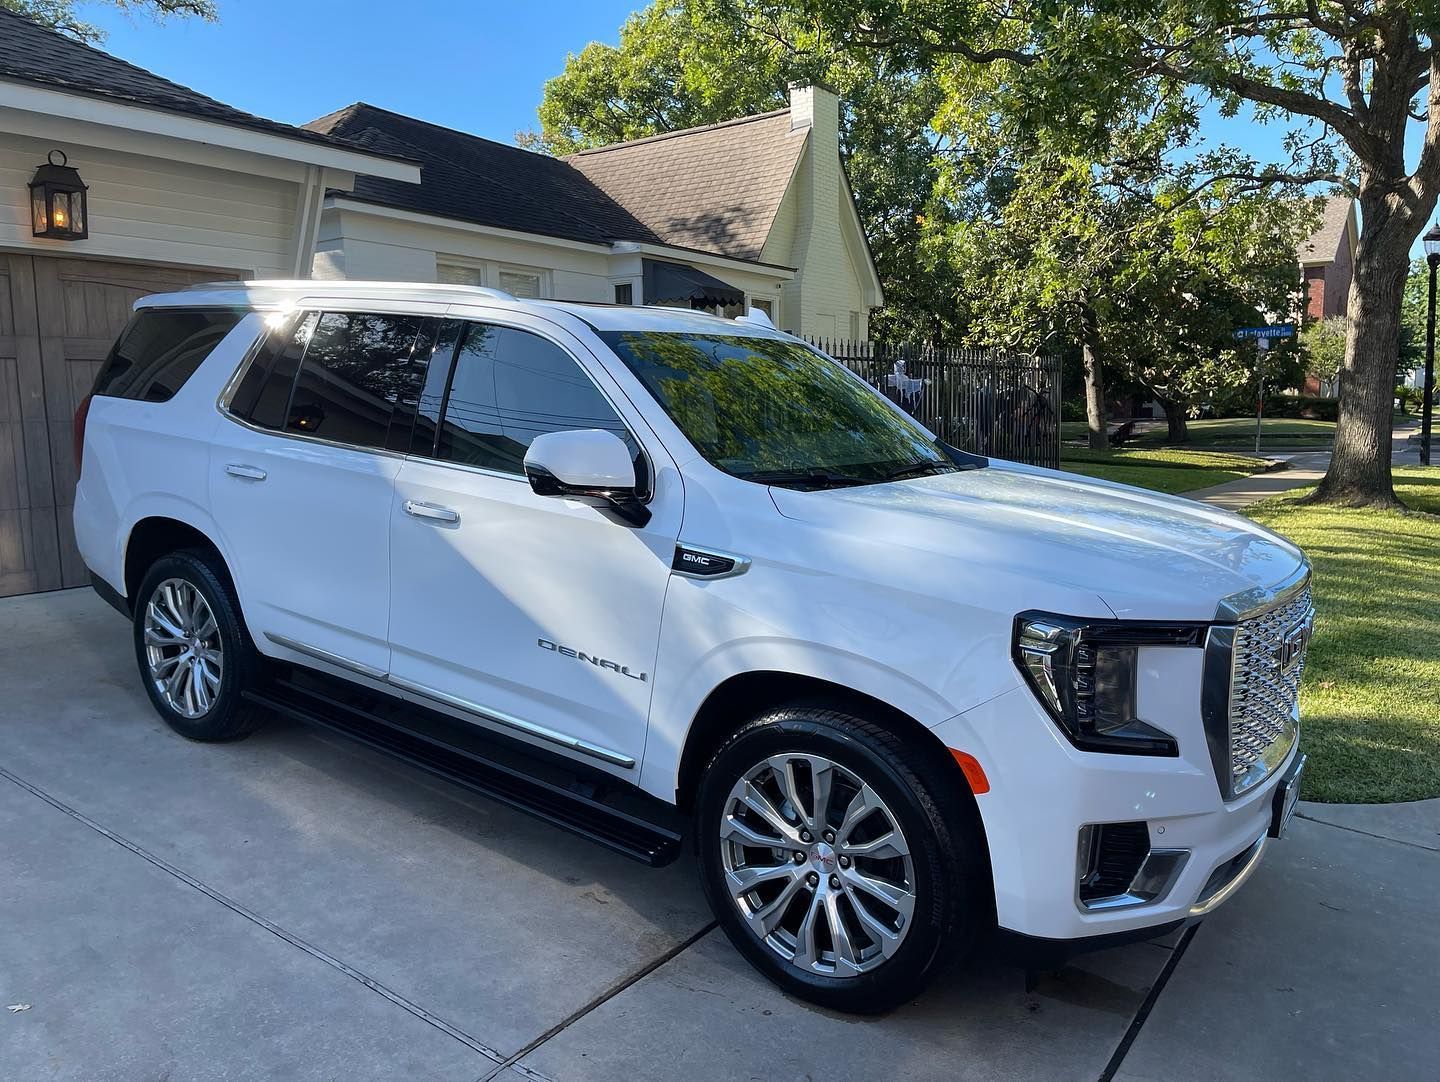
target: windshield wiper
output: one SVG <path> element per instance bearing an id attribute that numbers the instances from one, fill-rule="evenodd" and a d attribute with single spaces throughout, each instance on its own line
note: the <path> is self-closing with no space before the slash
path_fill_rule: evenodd
<path id="1" fill-rule="evenodd" d="M 880 480 L 886 482 L 934 474 L 957 472 L 958 467 L 950 463 L 935 461 L 914 463 L 901 466 L 885 474 Z"/>
<path id="2" fill-rule="evenodd" d="M 813 490 L 849 487 L 869 483 L 867 480 L 821 468 L 804 467 L 782 470 L 749 472 L 736 475 L 742 479 L 765 485 L 795 486 Z"/>

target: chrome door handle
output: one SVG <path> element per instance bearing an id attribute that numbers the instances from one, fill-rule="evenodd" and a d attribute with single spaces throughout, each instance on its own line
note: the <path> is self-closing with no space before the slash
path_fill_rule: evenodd
<path id="1" fill-rule="evenodd" d="M 240 478 L 257 481 L 262 481 L 266 479 L 267 475 L 266 471 L 249 465 L 230 463 L 225 468 L 227 474 Z"/>
<path id="2" fill-rule="evenodd" d="M 414 517 L 444 523 L 459 523 L 461 514 L 452 509 L 412 500 L 405 500 L 404 505 L 405 513 Z"/>

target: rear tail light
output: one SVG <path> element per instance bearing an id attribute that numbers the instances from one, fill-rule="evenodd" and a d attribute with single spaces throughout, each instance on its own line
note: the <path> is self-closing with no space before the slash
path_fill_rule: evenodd
<path id="1" fill-rule="evenodd" d="M 87 394 L 78 407 L 75 413 L 73 423 L 73 447 L 76 477 L 79 478 L 83 461 L 84 438 L 88 414 L 93 395 Z"/>

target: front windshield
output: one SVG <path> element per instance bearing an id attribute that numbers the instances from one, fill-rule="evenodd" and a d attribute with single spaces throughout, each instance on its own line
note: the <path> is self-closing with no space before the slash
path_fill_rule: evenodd
<path id="1" fill-rule="evenodd" d="M 850 375 L 835 362 L 798 343 L 772 338 L 646 331 L 608 331 L 600 336 L 645 386 L 708 461 L 732 475 L 757 482 L 803 488 L 841 487 L 951 471 L 956 468 L 941 446 L 917 424 L 895 411 L 878 393 Z"/>

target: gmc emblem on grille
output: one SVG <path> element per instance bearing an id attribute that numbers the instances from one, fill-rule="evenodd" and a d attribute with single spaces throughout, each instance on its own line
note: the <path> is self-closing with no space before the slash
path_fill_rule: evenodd
<path id="1" fill-rule="evenodd" d="M 1275 648 L 1274 654 L 1278 669 L 1283 673 L 1287 672 L 1299 663 L 1304 654 L 1313 631 L 1313 618 L 1308 617 L 1287 631 Z"/>

